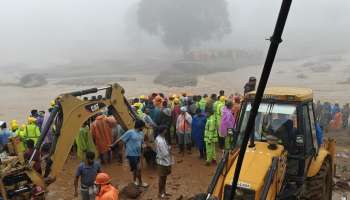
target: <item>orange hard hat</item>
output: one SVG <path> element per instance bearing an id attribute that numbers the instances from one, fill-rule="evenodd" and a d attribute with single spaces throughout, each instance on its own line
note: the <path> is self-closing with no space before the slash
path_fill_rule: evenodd
<path id="1" fill-rule="evenodd" d="M 106 173 L 98 173 L 96 177 L 96 179 L 95 184 L 100 185 L 105 185 L 110 183 L 111 181 L 111 180 L 110 176 Z"/>

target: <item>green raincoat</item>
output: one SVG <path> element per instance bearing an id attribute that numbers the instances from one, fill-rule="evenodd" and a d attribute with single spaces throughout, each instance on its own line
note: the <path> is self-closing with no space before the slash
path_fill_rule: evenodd
<path id="1" fill-rule="evenodd" d="M 91 134 L 88 126 L 80 128 L 79 134 L 77 136 L 75 140 L 77 145 L 77 155 L 79 159 L 79 160 L 84 161 L 85 159 L 85 153 L 88 152 L 94 152 L 96 155 L 96 149 L 95 145 L 93 141 L 92 134 Z"/>

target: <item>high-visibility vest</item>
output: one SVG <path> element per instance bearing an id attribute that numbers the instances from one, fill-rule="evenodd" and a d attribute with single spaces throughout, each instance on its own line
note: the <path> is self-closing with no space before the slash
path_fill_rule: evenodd
<path id="1" fill-rule="evenodd" d="M 24 132 L 24 138 L 25 140 L 32 139 L 36 145 L 36 143 L 40 135 L 40 130 L 38 126 L 34 124 L 28 124 L 30 125 L 26 125 Z"/>

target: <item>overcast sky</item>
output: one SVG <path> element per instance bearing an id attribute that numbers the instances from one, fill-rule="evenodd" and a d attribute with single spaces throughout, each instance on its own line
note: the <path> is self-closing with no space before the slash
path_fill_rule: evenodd
<path id="1" fill-rule="evenodd" d="M 80 55 L 106 58 L 114 56 L 116 52 L 126 52 L 131 49 L 142 48 L 154 48 L 159 49 L 163 48 L 159 41 L 144 34 L 137 27 L 135 14 L 138 0 L 4 0 L 0 0 L 0 63 L 26 63 L 42 61 L 55 63 L 68 61 Z M 284 45 L 290 49 L 309 52 L 347 49 L 350 42 L 348 38 L 350 34 L 350 0 L 294 0 L 286 27 L 284 37 L 285 41 Z M 273 30 L 281 2 L 281 0 L 229 0 L 229 9 L 233 33 L 221 41 L 217 41 L 210 43 L 216 45 L 237 48 L 265 48 L 267 43 L 264 38 L 269 37 Z"/>

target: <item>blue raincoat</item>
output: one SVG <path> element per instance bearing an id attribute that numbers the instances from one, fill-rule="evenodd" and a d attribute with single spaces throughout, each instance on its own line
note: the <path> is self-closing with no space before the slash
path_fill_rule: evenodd
<path id="1" fill-rule="evenodd" d="M 195 143 L 199 150 L 204 148 L 204 134 L 206 122 L 206 118 L 205 115 L 201 114 L 199 115 L 195 115 L 192 121 L 192 136 L 194 139 Z"/>

